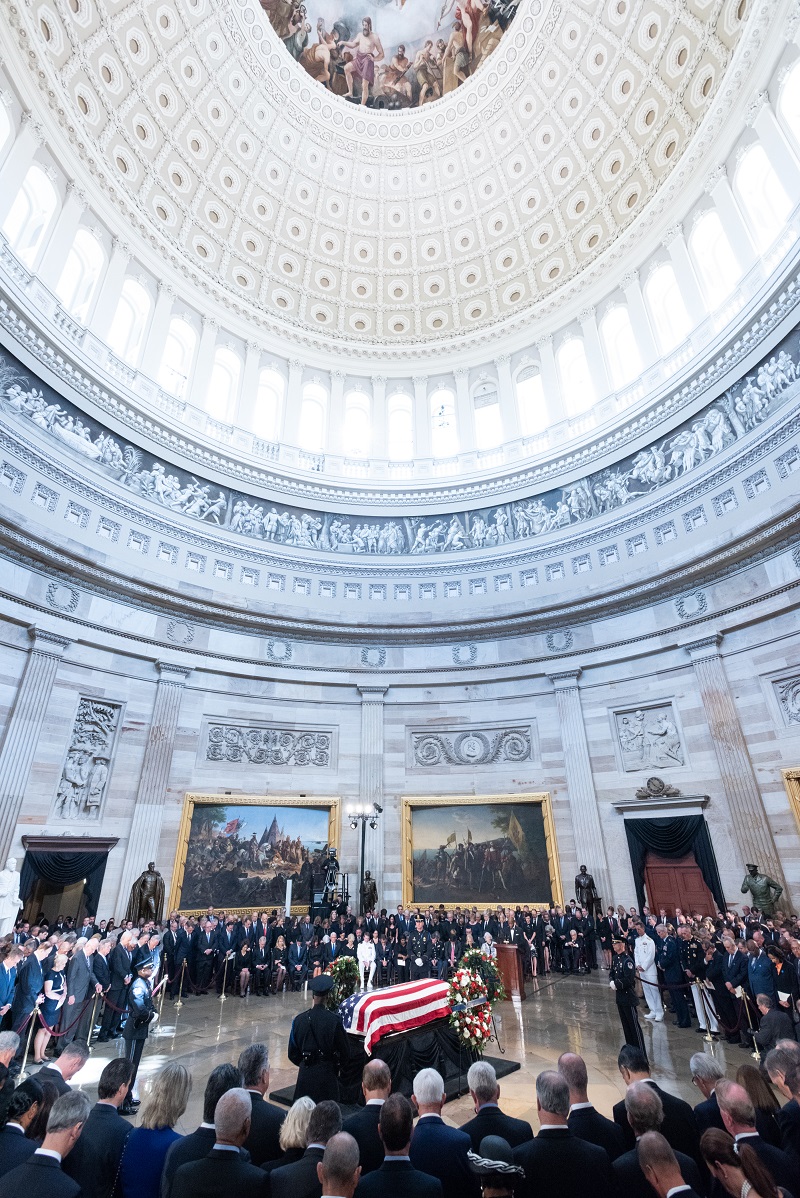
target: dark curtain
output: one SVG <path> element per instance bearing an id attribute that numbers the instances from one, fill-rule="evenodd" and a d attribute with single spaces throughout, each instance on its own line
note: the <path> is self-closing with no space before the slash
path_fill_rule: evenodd
<path id="1" fill-rule="evenodd" d="M 704 879 L 720 910 L 725 910 L 725 902 L 713 849 L 704 816 L 690 816 L 624 820 L 633 870 L 639 908 L 645 905 L 644 879 L 646 856 L 648 850 L 664 858 L 679 859 L 693 852 Z"/>
<path id="2" fill-rule="evenodd" d="M 84 897 L 87 912 L 93 915 L 97 914 L 100 893 L 108 856 L 107 852 L 38 852 L 28 850 L 23 861 L 20 880 L 20 901 L 24 905 L 31 893 L 38 878 L 57 886 L 67 887 L 85 878 Z"/>
<path id="3" fill-rule="evenodd" d="M 462 1044 L 456 1031 L 444 1020 L 409 1033 L 390 1036 L 375 1044 L 372 1059 L 383 1059 L 391 1071 L 393 1092 L 399 1092 L 411 1097 L 414 1076 L 423 1068 L 432 1067 L 439 1071 L 445 1081 L 462 1076 L 465 1081 L 468 1068 L 480 1056 L 476 1051 Z M 361 1038 L 349 1037 L 349 1058 L 340 1065 L 340 1099 L 343 1104 L 363 1104 L 361 1085 L 363 1068 L 369 1059 L 365 1054 Z"/>

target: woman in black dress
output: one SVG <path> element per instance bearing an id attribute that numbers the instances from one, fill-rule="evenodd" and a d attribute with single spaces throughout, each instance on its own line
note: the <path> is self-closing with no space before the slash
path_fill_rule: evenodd
<path id="1" fill-rule="evenodd" d="M 288 969 L 288 952 L 283 935 L 279 935 L 271 954 L 271 971 L 272 993 L 276 993 L 286 985 Z"/>
<path id="2" fill-rule="evenodd" d="M 252 973 L 252 955 L 249 942 L 246 938 L 240 945 L 236 953 L 234 964 L 234 973 L 239 982 L 239 993 L 242 998 L 249 992 Z"/>
<path id="3" fill-rule="evenodd" d="M 395 983 L 400 983 L 408 981 L 408 953 L 407 938 L 405 933 L 400 933 L 394 955 L 394 979 Z"/>

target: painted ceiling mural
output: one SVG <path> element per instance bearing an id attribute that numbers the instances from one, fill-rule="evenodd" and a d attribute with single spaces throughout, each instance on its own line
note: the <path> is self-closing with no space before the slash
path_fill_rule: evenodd
<path id="1" fill-rule="evenodd" d="M 153 456 L 115 436 L 36 377 L 13 356 L 0 347 L 0 407 L 34 423 L 67 449 L 91 461 L 94 467 L 129 490 L 163 508 L 250 539 L 309 550 L 382 556 L 439 554 L 486 548 L 528 540 L 621 508 L 704 465 L 750 432 L 800 389 L 800 325 L 721 397 L 664 437 L 613 465 L 561 487 L 508 503 L 443 514 L 381 516 L 341 514 L 285 506 L 215 484 Z"/>
<path id="2" fill-rule="evenodd" d="M 377 109 L 400 109 L 419 107 L 454 90 L 469 79 L 493 51 L 516 14 L 519 0 L 304 0 L 260 0 L 273 28 L 289 54 L 323 87 L 351 102 Z"/>

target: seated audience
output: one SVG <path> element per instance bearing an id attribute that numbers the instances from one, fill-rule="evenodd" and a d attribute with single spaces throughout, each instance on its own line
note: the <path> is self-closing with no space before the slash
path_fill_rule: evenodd
<path id="1" fill-rule="evenodd" d="M 733 1139 L 727 1132 L 712 1128 L 703 1133 L 700 1146 L 703 1158 L 711 1174 L 730 1198 L 786 1198 L 786 1191 L 778 1187 L 768 1169 L 754 1150 L 745 1143 L 737 1149 Z"/>
<path id="2" fill-rule="evenodd" d="M 443 1077 L 434 1069 L 425 1068 L 414 1077 L 412 1103 L 420 1116 L 412 1137 L 409 1156 L 413 1168 L 441 1180 L 444 1198 L 465 1198 L 478 1192 L 474 1174 L 470 1171 L 467 1154 L 471 1147 L 469 1136 L 459 1129 L 452 1128 L 444 1123 L 440 1114 L 445 1102 L 445 1091 Z"/>
<path id="3" fill-rule="evenodd" d="M 26 1136 L 26 1131 L 36 1116 L 42 1097 L 42 1090 L 35 1078 L 28 1078 L 16 1088 L 6 1109 L 6 1121 L 0 1129 L 0 1178 L 27 1159 L 38 1145 Z"/>
<path id="4" fill-rule="evenodd" d="M 183 1138 L 175 1129 L 175 1125 L 185 1112 L 192 1089 L 192 1081 L 188 1070 L 178 1062 L 168 1062 L 149 1082 L 139 1113 L 139 1126 L 132 1131 L 122 1158 L 121 1177 L 123 1198 L 159 1198 L 162 1176 L 167 1153 L 175 1142 Z"/>
<path id="5" fill-rule="evenodd" d="M 0 1198 L 66 1198 L 77 1198 L 81 1193 L 80 1185 L 63 1171 L 62 1164 L 78 1140 L 90 1110 L 90 1103 L 85 1094 L 78 1091 L 68 1093 L 57 1098 L 49 1114 L 46 1133 L 43 1141 L 26 1160 L 0 1178 Z"/>
<path id="6" fill-rule="evenodd" d="M 569 1101 L 569 1086 L 560 1073 L 553 1071 L 544 1071 L 536 1078 L 537 1110 L 540 1128 L 536 1137 L 512 1150 L 514 1163 L 523 1167 L 526 1178 L 517 1191 L 523 1198 L 554 1194 L 561 1198 L 586 1198 L 587 1184 L 591 1187 L 592 1198 L 608 1198 L 612 1193 L 611 1165 L 605 1149 L 575 1137 L 568 1127 Z"/>
<path id="7" fill-rule="evenodd" d="M 482 1138 L 489 1135 L 502 1138 L 513 1148 L 533 1138 L 532 1128 L 528 1122 L 508 1116 L 499 1108 L 500 1089 L 494 1068 L 488 1061 L 482 1060 L 473 1063 L 468 1071 L 467 1082 L 476 1113 L 474 1118 L 462 1126 L 461 1130 L 470 1136 L 473 1151 L 478 1152 Z"/>
<path id="8" fill-rule="evenodd" d="M 563 1053 L 557 1061 L 558 1070 L 568 1083 L 570 1095 L 570 1109 L 568 1119 L 568 1128 L 577 1138 L 604 1148 L 612 1162 L 625 1151 L 625 1143 L 622 1131 L 615 1123 L 598 1113 L 588 1098 L 588 1070 L 582 1057 L 572 1053 Z"/>
<path id="9" fill-rule="evenodd" d="M 724 1125 L 719 1110 L 715 1092 L 717 1082 L 725 1076 L 724 1070 L 718 1061 L 708 1053 L 698 1051 L 690 1058 L 690 1070 L 693 1084 L 703 1096 L 703 1100 L 694 1107 L 694 1117 L 699 1135 L 710 1127 L 715 1127 L 723 1131 Z"/>
<path id="10" fill-rule="evenodd" d="M 644 1081 L 631 1083 L 626 1093 L 625 1102 L 628 1119 L 637 1144 L 640 1138 L 648 1132 L 659 1131 L 664 1119 L 664 1111 L 661 1099 L 653 1086 Z M 613 1175 L 618 1192 L 629 1198 L 650 1198 L 649 1184 L 639 1162 L 637 1147 L 616 1158 L 613 1164 Z M 697 1163 L 690 1156 L 672 1150 L 685 1185 L 689 1186 L 699 1193 L 702 1189 L 702 1180 Z"/>
<path id="11" fill-rule="evenodd" d="M 247 1194 L 249 1198 L 267 1198 L 269 1191 L 269 1178 L 262 1170 L 244 1160 L 240 1153 L 250 1131 L 252 1105 L 248 1092 L 238 1086 L 223 1094 L 217 1103 L 215 1111 L 215 1145 L 202 1159 L 183 1164 L 175 1171 L 171 1187 L 172 1198 L 230 1198 L 238 1193 Z"/>
<path id="12" fill-rule="evenodd" d="M 125 1058 L 115 1058 L 104 1067 L 98 1082 L 98 1101 L 91 1110 L 78 1140 L 64 1165 L 64 1171 L 80 1185 L 83 1198 L 119 1198 L 121 1191 L 119 1183 L 120 1162 L 132 1127 L 119 1113 L 119 1108 L 124 1101 L 130 1081 L 131 1065 Z"/>
<path id="13" fill-rule="evenodd" d="M 268 1050 L 265 1044 L 255 1043 L 246 1047 L 239 1056 L 238 1067 L 242 1075 L 244 1088 L 250 1093 L 252 1108 L 252 1118 L 250 1134 L 245 1146 L 253 1163 L 257 1165 L 277 1160 L 281 1155 L 279 1140 L 280 1129 L 286 1113 L 265 1100 L 270 1080 L 270 1064 Z"/>
<path id="14" fill-rule="evenodd" d="M 306 1149 L 300 1160 L 277 1168 L 268 1174 L 272 1198 L 321 1198 L 322 1191 L 317 1168 L 323 1157 L 326 1143 L 342 1129 L 341 1111 L 337 1103 L 331 1100 L 325 1100 L 316 1105 L 310 1116 L 307 1135 Z"/>
<path id="15" fill-rule="evenodd" d="M 384 1153 L 383 1163 L 375 1170 L 361 1178 L 358 1188 L 358 1198 L 443 1198 L 442 1181 L 415 1168 L 410 1160 L 410 1146 L 412 1137 L 414 1113 L 410 1102 L 402 1094 L 393 1094 L 388 1097 L 380 1108 L 378 1130 Z"/>
<path id="16" fill-rule="evenodd" d="M 379 1116 L 384 1103 L 391 1093 L 391 1072 L 384 1061 L 377 1059 L 367 1062 L 362 1073 L 362 1090 L 365 1101 L 364 1108 L 343 1123 L 343 1130 L 352 1136 L 358 1145 L 362 1177 L 380 1167 L 384 1158 L 383 1146 L 378 1133 Z"/>

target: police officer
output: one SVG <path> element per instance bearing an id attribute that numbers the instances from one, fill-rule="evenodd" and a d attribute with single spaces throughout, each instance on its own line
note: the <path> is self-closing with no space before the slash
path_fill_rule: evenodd
<path id="1" fill-rule="evenodd" d="M 657 947 L 656 961 L 664 976 L 664 982 L 668 989 L 677 1018 L 674 1025 L 684 1028 L 691 1027 L 689 1011 L 686 999 L 685 986 L 686 980 L 680 957 L 677 941 L 671 937 L 665 924 L 659 924 L 657 930 L 661 942 Z"/>
<path id="2" fill-rule="evenodd" d="M 418 915 L 415 922 L 415 928 L 409 939 L 409 951 L 410 965 L 409 976 L 411 981 L 430 977 L 430 963 L 432 956 L 432 942 L 430 934 L 425 928 L 422 916 Z"/>
<path id="3" fill-rule="evenodd" d="M 626 940 L 621 935 L 615 935 L 613 942 L 613 955 L 610 976 L 610 984 L 616 991 L 615 997 L 626 1043 L 636 1047 L 646 1054 L 642 1032 L 638 1017 L 638 998 L 636 994 L 636 971 L 633 959 L 627 952 Z"/>
<path id="4" fill-rule="evenodd" d="M 136 975 L 128 991 L 128 1011 L 122 1034 L 125 1045 L 125 1056 L 131 1062 L 133 1070 L 126 1097 L 119 1112 L 124 1115 L 133 1115 L 139 1104 L 136 1087 L 138 1068 L 151 1025 L 158 1018 L 153 999 L 151 980 L 154 968 L 152 957 L 145 957 L 138 962 L 135 968 Z"/>
<path id="5" fill-rule="evenodd" d="M 307 985 L 313 996 L 313 1006 L 295 1017 L 291 1027 L 288 1049 L 289 1060 L 299 1068 L 293 1101 L 302 1096 L 308 1096 L 316 1103 L 328 1099 L 339 1101 L 339 1066 L 348 1057 L 348 1041 L 339 1013 L 325 1009 L 324 998 L 334 985 L 333 977 L 322 973 Z"/>

